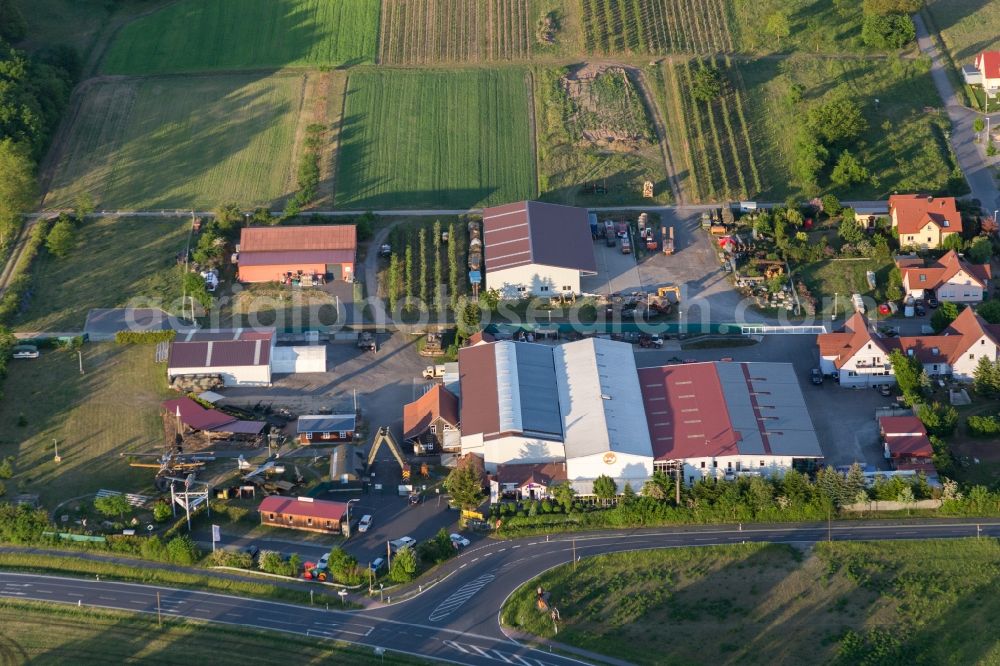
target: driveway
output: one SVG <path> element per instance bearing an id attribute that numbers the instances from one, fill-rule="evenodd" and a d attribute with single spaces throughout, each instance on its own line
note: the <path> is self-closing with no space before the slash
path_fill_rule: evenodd
<path id="1" fill-rule="evenodd" d="M 820 386 L 812 385 L 809 376 L 810 369 L 818 366 L 818 349 L 814 335 L 766 335 L 762 342 L 753 346 L 702 350 L 668 351 L 636 350 L 636 361 L 640 368 L 662 365 L 675 356 L 706 361 L 729 357 L 737 361 L 756 362 L 787 362 L 793 364 L 815 430 L 827 464 L 837 466 L 860 462 L 886 468 L 879 442 L 874 413 L 875 408 L 889 406 L 894 401 L 871 389 L 859 390 L 842 389 L 830 379 Z"/>
<path id="2" fill-rule="evenodd" d="M 952 123 L 952 130 L 950 140 L 958 162 L 971 188 L 971 196 L 979 200 L 984 211 L 990 213 L 1000 207 L 1000 196 L 995 179 L 988 162 L 997 160 L 985 157 L 985 143 L 979 144 L 975 142 L 976 134 L 973 128 L 973 122 L 979 114 L 961 105 L 946 70 L 947 65 L 929 33 L 921 16 L 917 13 L 913 18 L 916 26 L 918 46 L 922 52 L 930 56 L 932 61 L 931 74 L 935 85 L 945 105 L 946 111 Z"/>
<path id="3" fill-rule="evenodd" d="M 605 239 L 598 239 L 594 244 L 594 249 L 598 272 L 597 276 L 582 276 L 581 281 L 581 290 L 585 293 L 608 295 L 614 293 L 622 293 L 638 291 L 642 289 L 643 285 L 636 263 L 635 254 L 622 254 L 620 247 L 620 241 L 614 246 L 607 246 Z"/>
<path id="4" fill-rule="evenodd" d="M 682 294 L 681 316 L 688 323 L 745 321 L 756 323 L 765 321 L 764 317 L 753 311 L 747 311 L 741 295 L 732 286 L 720 266 L 713 240 L 700 226 L 700 215 L 702 208 L 696 210 L 677 208 L 660 210 L 661 226 L 674 228 L 675 252 L 672 256 L 656 253 L 646 256 L 638 265 L 641 282 L 647 290 L 654 291 L 659 286 L 680 285 Z"/>

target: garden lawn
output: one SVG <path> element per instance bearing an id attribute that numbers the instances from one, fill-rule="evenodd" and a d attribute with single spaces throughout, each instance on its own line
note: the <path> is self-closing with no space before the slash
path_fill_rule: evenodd
<path id="1" fill-rule="evenodd" d="M 208 661 L 219 666 L 243 666 L 284 662 L 294 653 L 296 663 L 344 663 L 375 666 L 428 663 L 408 656 L 404 658 L 389 650 L 383 657 L 375 656 L 370 648 L 360 648 L 337 642 L 296 636 L 288 634 L 165 617 L 161 628 L 154 617 L 129 613 L 4 600 L 0 605 L 0 655 L 10 655 L 11 663 L 54 664 L 72 663 L 81 665 L 137 662 L 186 666 L 193 661 Z"/>
<path id="2" fill-rule="evenodd" d="M 828 300 L 831 308 L 836 294 L 838 299 L 837 308 L 839 313 L 848 312 L 852 309 L 851 294 L 859 293 L 863 296 L 869 296 L 879 303 L 886 301 L 885 291 L 893 265 L 891 260 L 854 258 L 841 260 L 825 260 L 799 266 L 795 270 L 795 279 L 804 282 L 818 302 L 825 305 Z M 868 285 L 866 274 L 868 270 L 875 271 L 877 288 L 873 291 Z M 869 313 L 869 317 L 876 317 L 874 313 Z"/>
<path id="3" fill-rule="evenodd" d="M 683 548 L 605 555 L 582 560 L 577 566 L 563 565 L 522 586 L 501 611 L 504 623 L 544 637 L 554 637 L 552 621 L 535 607 L 535 590 L 540 584 L 550 595 L 549 602 L 561 611 L 558 641 L 641 664 L 764 664 L 793 663 L 880 664 L 996 663 L 1000 658 L 1000 643 L 991 624 L 1000 607 L 1000 548 L 996 539 L 970 540 L 820 543 L 804 554 L 791 546 L 756 544 L 726 547 Z M 683 639 L 664 642 L 670 635 Z"/>
<path id="4" fill-rule="evenodd" d="M 88 220 L 78 227 L 76 247 L 68 257 L 60 260 L 43 249 L 33 264 L 32 288 L 27 308 L 15 319 L 15 329 L 26 331 L 82 331 L 89 309 L 125 306 L 131 299 L 146 299 L 144 305 L 153 304 L 168 311 L 180 310 L 181 276 L 176 263 L 176 255 L 186 248 L 190 220 L 173 218 L 101 218 Z"/>
<path id="5" fill-rule="evenodd" d="M 883 199 L 893 192 L 918 191 L 939 194 L 964 194 L 967 186 L 957 167 L 946 136 L 950 126 L 926 66 L 926 60 L 872 59 L 819 59 L 797 56 L 783 61 L 763 60 L 736 63 L 745 95 L 745 112 L 757 164 L 764 186 L 760 197 L 767 200 L 783 200 L 789 196 L 804 198 L 818 193 L 803 191 L 794 181 L 789 169 L 797 127 L 809 108 L 835 95 L 844 94 L 859 103 L 869 128 L 847 148 L 877 177 L 877 182 L 856 184 L 846 188 L 831 185 L 828 175 L 840 152 L 835 149 L 819 177 L 819 193 L 832 192 L 842 199 L 871 200 Z M 794 101 L 790 94 L 795 85 L 801 90 L 801 100 Z"/>
<path id="6" fill-rule="evenodd" d="M 99 209 L 211 208 L 221 202 L 234 201 L 246 208 L 277 203 L 296 187 L 292 159 L 303 91 L 309 75 L 304 73 L 257 77 L 246 75 L 113 81 L 99 81 L 89 85 L 70 126 L 64 145 L 53 148 L 60 151 L 56 171 L 43 204 L 47 207 L 70 207 L 80 193 L 89 192 Z"/>
<path id="7" fill-rule="evenodd" d="M 95 492 L 102 488 L 136 493 L 151 489 L 154 470 L 129 467 L 119 453 L 127 451 L 162 451 L 164 436 L 159 403 L 168 397 L 165 366 L 154 362 L 154 346 L 118 346 L 113 343 L 86 344 L 81 350 L 85 375 L 79 373 L 77 353 L 69 350 L 43 350 L 39 359 L 11 361 L 3 388 L 3 399 L 0 403 L 0 422 L 7 425 L 0 439 L 0 457 L 14 456 L 17 474 L 5 483 L 10 494 L 17 492 L 39 493 L 44 506 L 51 508 L 59 501 Z M 53 442 L 58 441 L 60 464 L 53 461 Z"/>
<path id="8" fill-rule="evenodd" d="M 339 207 L 358 209 L 435 207 L 440 208 L 462 208 L 503 203 L 536 196 L 534 155 L 529 116 L 528 83 L 523 69 L 508 68 L 491 70 L 416 71 L 410 70 L 364 70 L 350 75 L 339 149 L 336 202 Z"/>
<path id="9" fill-rule="evenodd" d="M 106 53 L 101 68 L 104 73 L 133 75 L 191 71 L 274 68 L 288 66 L 335 66 L 375 61 L 381 0 L 182 0 L 127 25 L 119 32 Z"/>

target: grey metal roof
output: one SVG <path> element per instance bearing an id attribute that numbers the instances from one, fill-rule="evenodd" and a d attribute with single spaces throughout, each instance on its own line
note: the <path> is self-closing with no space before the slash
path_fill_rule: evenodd
<path id="1" fill-rule="evenodd" d="M 297 433 L 335 432 L 354 431 L 356 428 L 356 418 L 354 414 L 341 414 L 337 415 L 314 415 L 300 416 L 297 421 Z"/>
<path id="2" fill-rule="evenodd" d="M 765 454 L 801 457 L 823 457 L 793 366 L 787 363 L 715 363 L 733 428 L 742 435 L 738 447 L 741 454 Z"/>
<path id="3" fill-rule="evenodd" d="M 534 434 L 562 436 L 562 423 L 559 404 L 559 396 L 552 348 L 541 345 L 522 343 L 516 345 L 517 391 L 519 402 L 521 432 Z M 500 431 L 504 430 L 502 421 Z"/>

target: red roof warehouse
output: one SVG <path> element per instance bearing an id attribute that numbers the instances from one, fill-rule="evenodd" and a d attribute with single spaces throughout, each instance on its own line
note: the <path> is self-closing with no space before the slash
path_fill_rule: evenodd
<path id="1" fill-rule="evenodd" d="M 309 226 L 252 227 L 242 229 L 238 262 L 239 266 L 239 281 L 244 282 L 266 282 L 283 280 L 287 273 L 297 274 L 300 270 L 305 275 L 332 274 L 333 279 L 353 280 L 356 249 L 356 227 L 352 225 L 313 225 Z"/>

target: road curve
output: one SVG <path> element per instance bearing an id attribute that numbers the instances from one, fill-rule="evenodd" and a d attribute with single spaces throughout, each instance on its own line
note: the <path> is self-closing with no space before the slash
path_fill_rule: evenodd
<path id="1" fill-rule="evenodd" d="M 531 648 L 508 637 L 500 626 L 499 610 L 515 589 L 548 569 L 578 558 L 604 553 L 687 546 L 723 545 L 743 542 L 812 543 L 825 540 L 850 541 L 943 538 L 1000 537 L 1000 520 L 955 519 L 899 522 L 881 521 L 847 521 L 830 523 L 662 528 L 530 537 L 507 541 L 491 540 L 467 550 L 434 572 L 439 582 L 425 589 L 418 587 L 403 600 L 363 611 L 345 612 L 210 593 L 137 584 L 29 574 L 0 572 L 0 596 L 149 613 L 157 613 L 157 592 L 163 615 L 273 630 L 384 648 L 407 654 L 457 664 L 519 664 L 523 666 L 565 666 L 590 662 L 584 657 L 569 657 Z"/>

